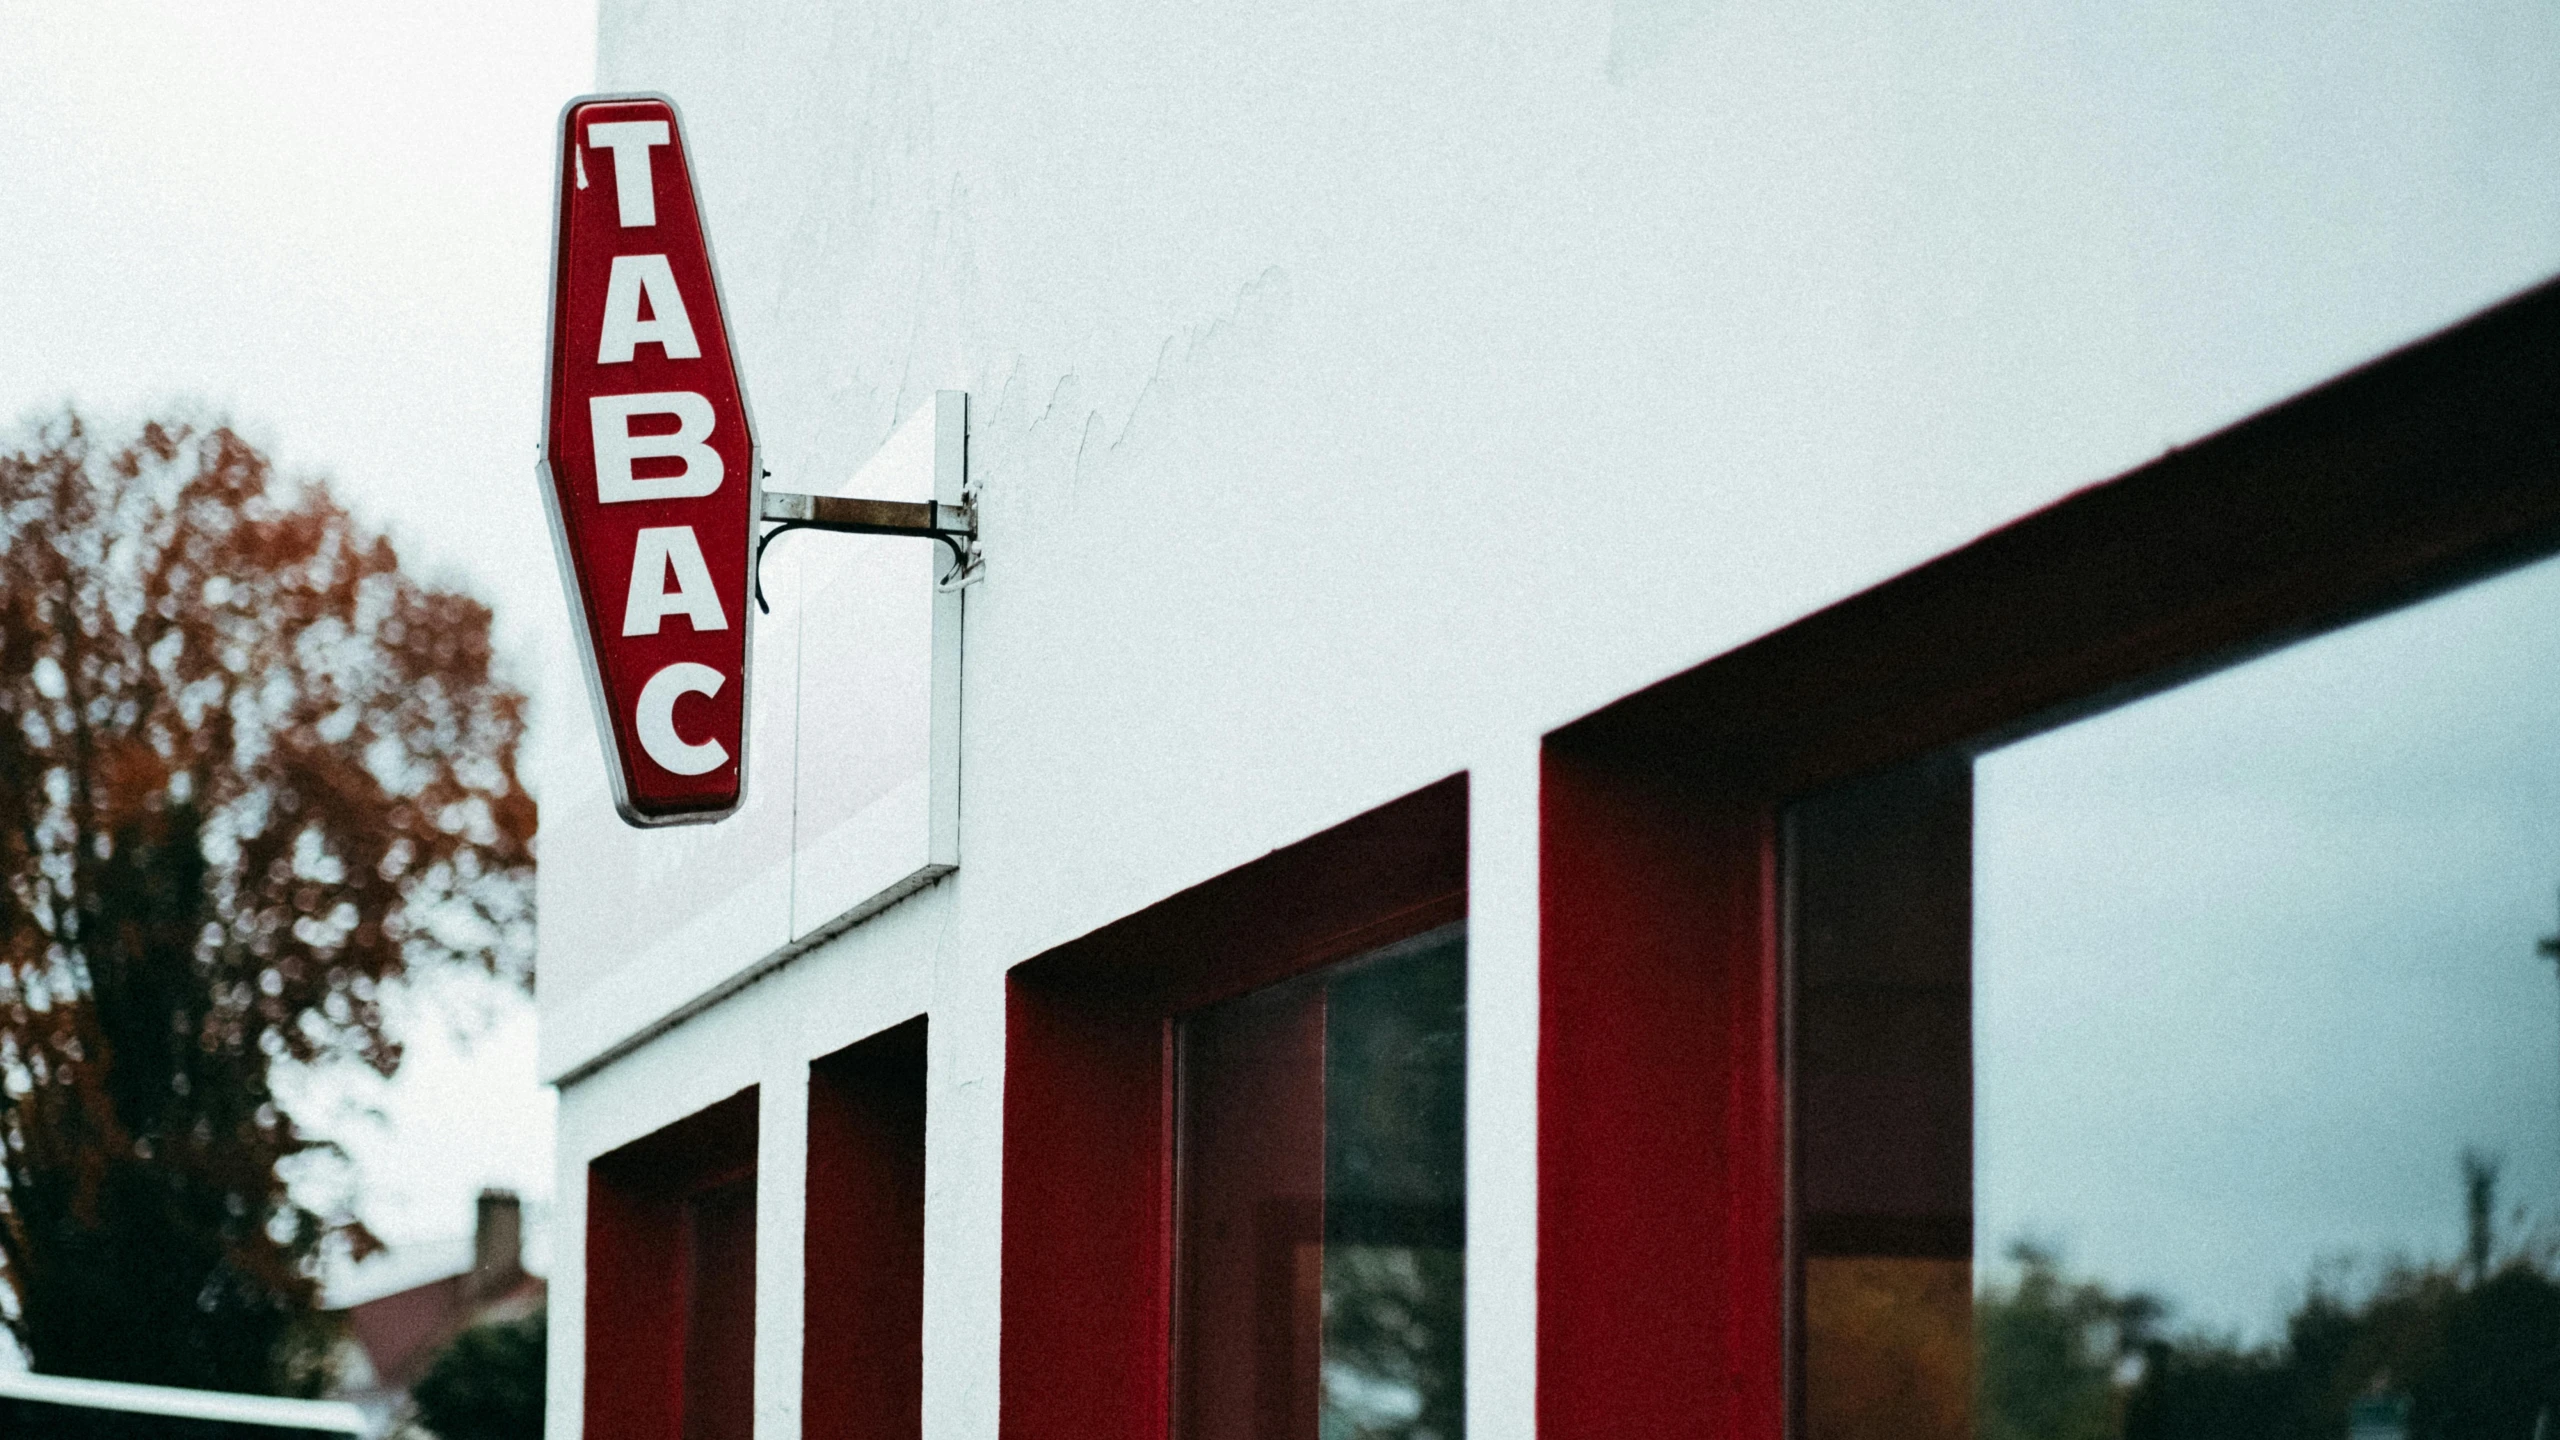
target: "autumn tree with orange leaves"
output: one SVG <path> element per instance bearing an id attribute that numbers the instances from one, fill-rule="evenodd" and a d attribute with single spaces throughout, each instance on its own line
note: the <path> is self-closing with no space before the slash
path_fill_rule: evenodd
<path id="1" fill-rule="evenodd" d="M 323 1148 L 281 1108 L 274 1083 L 284 1067 L 356 1062 L 388 1076 L 401 1057 L 384 1015 L 385 987 L 422 966 L 468 965 L 530 981 L 533 805 L 516 772 L 526 701 L 496 671 L 487 606 L 404 573 L 388 541 L 358 525 L 321 484 L 290 482 L 231 429 L 156 422 L 111 445 L 68 411 L 0 446 L 0 1206 L 0 1272 L 13 1302 L 5 1319 L 41 1371 L 135 1382 L 305 1394 L 321 1380 L 317 1261 L 331 1236 L 368 1243 L 354 1215 L 314 1213 L 290 1194 L 278 1167 Z"/>

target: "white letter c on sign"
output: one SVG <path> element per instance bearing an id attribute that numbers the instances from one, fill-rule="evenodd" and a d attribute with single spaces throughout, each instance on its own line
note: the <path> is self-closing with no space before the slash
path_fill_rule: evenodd
<path id="1" fill-rule="evenodd" d="M 654 763 L 674 774 L 688 777 L 707 773 L 727 762 L 730 753 L 716 738 L 697 744 L 685 742 L 674 728 L 673 711 L 676 700 L 687 693 L 715 697 L 723 687 L 725 676 L 710 666 L 693 662 L 678 662 L 658 670 L 644 686 L 637 702 L 635 720 L 642 749 Z"/>

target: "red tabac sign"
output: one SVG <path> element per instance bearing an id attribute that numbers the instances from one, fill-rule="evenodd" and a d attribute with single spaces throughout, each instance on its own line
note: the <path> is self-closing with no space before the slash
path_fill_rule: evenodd
<path id="1" fill-rule="evenodd" d="M 541 472 L 601 728 L 609 738 L 618 810 L 633 825 L 657 825 L 721 819 L 742 801 L 748 689 L 749 573 L 760 487 L 758 457 L 675 106 L 662 96 L 612 96 L 574 100 L 563 112 L 550 327 L 548 409 Z"/>

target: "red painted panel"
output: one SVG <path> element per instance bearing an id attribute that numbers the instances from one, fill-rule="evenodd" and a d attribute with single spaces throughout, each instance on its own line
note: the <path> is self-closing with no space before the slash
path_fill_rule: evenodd
<path id="1" fill-rule="evenodd" d="M 751 1088 L 595 1160 L 590 1166 L 587 1227 L 585 1434 L 593 1440 L 748 1440 L 752 1382 L 753 1178 L 757 1138 L 756 1092 Z"/>
<path id="2" fill-rule="evenodd" d="M 1779 1078 L 1773 821 L 1766 810 L 1717 804 L 1679 788 L 1662 774 L 1562 752 L 1549 745 L 1542 789 L 1538 1417 L 1544 1440 L 1779 1437 L 1784 1429 L 1784 1157 Z"/>
<path id="3" fill-rule="evenodd" d="M 1170 1204 L 1169 1051 L 1165 1022 L 1156 1016 L 1075 1003 L 1017 975 L 1009 982 L 1000 1351 L 1003 1382 L 1000 1434 L 1008 1440 L 1161 1440 L 1166 1429 Z"/>
<path id="4" fill-rule="evenodd" d="M 923 1251 L 927 1022 L 920 1017 L 815 1062 L 810 1069 L 802 1432 L 807 1436 L 910 1440 L 921 1434 Z"/>
<path id="5" fill-rule="evenodd" d="M 590 1169 L 587 1222 L 586 1297 L 585 1434 L 595 1440 L 676 1440 L 681 1411 L 682 1325 L 670 1322 L 682 1312 L 682 1274 L 664 1258 L 680 1252 L 676 1208 L 613 1180 L 602 1166 Z"/>

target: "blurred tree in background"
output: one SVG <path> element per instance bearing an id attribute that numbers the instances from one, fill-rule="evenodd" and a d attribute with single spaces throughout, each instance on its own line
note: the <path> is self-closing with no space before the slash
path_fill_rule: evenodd
<path id="1" fill-rule="evenodd" d="M 2544 1440 L 2560 1428 L 2560 1289 L 2547 1268 L 2522 1255 L 2476 1277 L 2467 1265 L 2412 1265 L 2392 1268 L 2370 1295 L 2356 1302 L 2318 1285 L 2288 1319 L 2283 1340 L 2253 1348 L 2210 1335 L 2154 1340 L 2144 1347 L 2141 1375 L 2125 1396 L 2123 1435 L 2131 1440 L 2332 1440 L 2347 1436 L 2358 1407 L 2377 1408 L 2413 1440 Z"/>
<path id="2" fill-rule="evenodd" d="M 2560 1277 L 2546 1248 L 2528 1245 L 2500 1257 L 2486 1219 L 2493 1211 L 2496 1165 L 2466 1152 L 2463 1165 L 2468 1234 L 2460 1261 L 2389 1266 L 2368 1294 L 2352 1298 L 2330 1277 L 2316 1276 L 2277 1340 L 2255 1346 L 2214 1334 L 2164 1335 L 2157 1302 L 2065 1276 L 2053 1254 L 2024 1245 L 2011 1252 L 2020 1267 L 2014 1283 L 1986 1285 L 1975 1301 L 1979 1385 L 1976 1433 L 1985 1440 L 2346 1440 L 2352 1433 L 2403 1434 L 2411 1440 L 2551 1440 L 2560 1434 Z"/>
<path id="3" fill-rule="evenodd" d="M 315 1214 L 290 1196 L 278 1166 L 322 1150 L 277 1103 L 279 1068 L 354 1061 L 388 1076 L 401 1058 L 382 1011 L 384 986 L 415 966 L 458 964 L 529 977 L 534 805 L 515 773 L 525 699 L 494 672 L 487 607 L 404 574 L 388 542 L 363 530 L 320 484 L 290 482 L 231 430 L 157 422 L 110 446 L 67 411 L 0 449 L 0 1269 L 14 1303 L 7 1322 L 42 1372 L 171 1385 L 306 1394 L 322 1379 L 317 1258 L 328 1236 L 370 1245 L 352 1214 Z"/>
<path id="4" fill-rule="evenodd" d="M 2019 1270 L 2013 1284 L 1988 1286 L 1976 1297 L 1974 1315 L 1977 1355 L 1978 1434 L 1984 1440 L 2110 1440 L 2124 1433 L 2119 1373 L 2146 1342 L 2161 1306 L 2144 1295 L 2117 1296 L 2094 1282 L 2066 1279 L 2053 1252 L 2022 1240 L 2009 1251 Z"/>
<path id="5" fill-rule="evenodd" d="M 440 1353 L 412 1390 L 416 1424 L 438 1440 L 539 1440 L 543 1429 L 546 1365 L 547 1316 L 539 1311 L 524 1319 L 480 1325 L 461 1333 Z"/>

